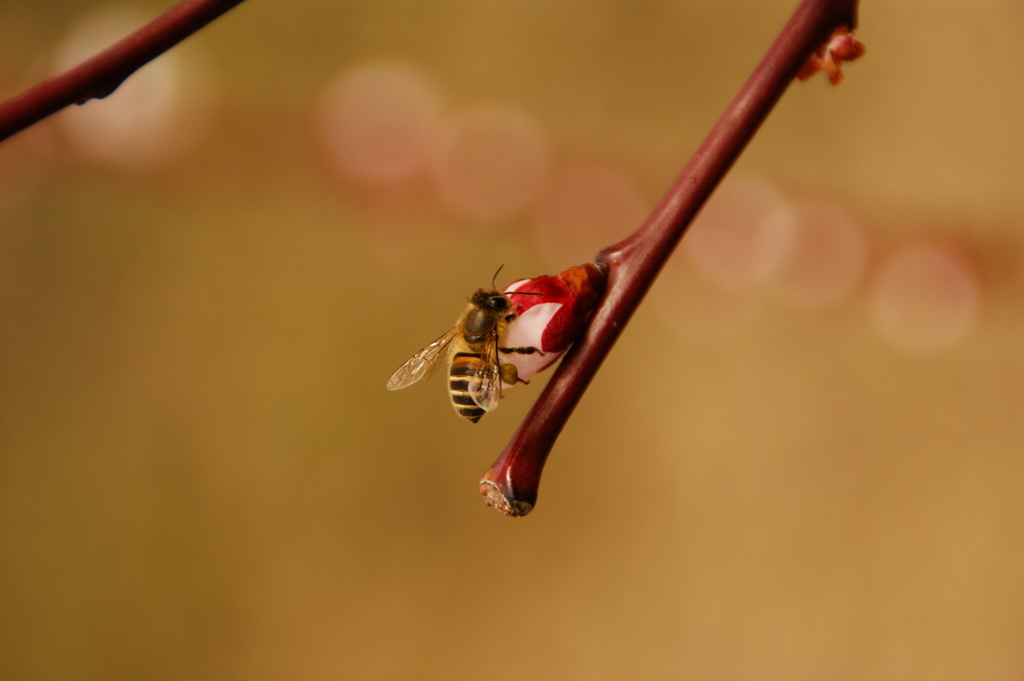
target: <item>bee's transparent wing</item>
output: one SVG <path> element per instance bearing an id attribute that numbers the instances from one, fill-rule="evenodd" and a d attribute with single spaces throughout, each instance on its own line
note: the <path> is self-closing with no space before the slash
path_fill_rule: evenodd
<path id="1" fill-rule="evenodd" d="M 468 388 L 470 395 L 476 404 L 485 411 L 492 411 L 497 407 L 501 397 L 501 380 L 497 346 L 497 334 L 491 334 L 485 342 L 480 364 L 470 380 Z"/>
<path id="2" fill-rule="evenodd" d="M 386 386 L 388 390 L 397 390 L 405 388 L 431 375 L 445 356 L 448 347 L 456 335 L 457 329 L 453 328 L 419 351 L 398 368 L 390 377 Z"/>

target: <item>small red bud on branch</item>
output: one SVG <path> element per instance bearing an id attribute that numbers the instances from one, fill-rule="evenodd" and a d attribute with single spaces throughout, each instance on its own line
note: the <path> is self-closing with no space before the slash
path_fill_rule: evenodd
<path id="1" fill-rule="evenodd" d="M 823 70 L 833 86 L 841 84 L 844 78 L 841 68 L 842 62 L 851 62 L 863 56 L 867 49 L 853 34 L 851 29 L 845 26 L 841 26 L 836 28 L 828 42 L 820 46 L 808 59 L 797 75 L 797 79 L 804 80 Z"/>

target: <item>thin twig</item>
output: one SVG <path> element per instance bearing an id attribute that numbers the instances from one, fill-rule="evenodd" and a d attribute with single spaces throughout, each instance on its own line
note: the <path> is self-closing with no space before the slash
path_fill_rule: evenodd
<path id="1" fill-rule="evenodd" d="M 586 332 L 568 353 L 503 452 L 481 480 L 481 491 L 489 503 L 508 516 L 520 516 L 529 513 L 535 504 L 541 473 L 551 448 L 588 385 L 652 283 L 694 217 L 773 108 L 779 98 L 810 57 L 838 27 L 853 28 L 856 20 L 856 0 L 804 0 L 790 19 L 685 169 L 646 221 L 632 236 L 598 254 L 597 262 L 607 273 L 607 290 Z"/>
<path id="2" fill-rule="evenodd" d="M 162 15 L 88 60 L 9 99 L 0 104 L 0 142 L 72 104 L 82 104 L 93 98 L 102 98 L 110 94 L 129 76 L 144 65 L 242 2 L 244 0 L 183 0 Z"/>

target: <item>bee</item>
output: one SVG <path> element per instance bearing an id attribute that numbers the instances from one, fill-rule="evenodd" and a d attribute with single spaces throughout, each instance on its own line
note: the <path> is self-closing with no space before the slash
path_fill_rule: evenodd
<path id="1" fill-rule="evenodd" d="M 513 364 L 501 361 L 501 354 L 524 354 L 543 353 L 536 347 L 504 347 L 504 340 L 510 326 L 518 316 L 508 295 L 540 295 L 531 293 L 518 293 L 506 294 L 496 289 L 492 277 L 492 289 L 478 289 L 469 299 L 469 304 L 453 328 L 412 356 L 391 375 L 386 386 L 389 391 L 403 389 L 433 374 L 443 358 L 448 360 L 449 397 L 456 412 L 474 424 L 486 413 L 497 407 L 502 395 L 501 384 L 513 385 L 519 382 L 528 383 L 518 377 L 517 367 Z"/>

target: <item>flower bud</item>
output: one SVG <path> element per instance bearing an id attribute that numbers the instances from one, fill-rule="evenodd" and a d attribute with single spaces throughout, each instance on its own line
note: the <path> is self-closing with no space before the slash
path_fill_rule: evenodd
<path id="1" fill-rule="evenodd" d="M 834 30 L 828 42 L 821 45 L 809 57 L 796 76 L 800 80 L 805 80 L 817 73 L 823 71 L 829 79 L 832 85 L 838 85 L 845 79 L 840 66 L 845 62 L 851 62 L 858 59 L 864 55 L 866 51 L 865 45 L 856 38 L 850 29 L 841 25 Z"/>
<path id="2" fill-rule="evenodd" d="M 504 342 L 508 348 L 535 348 L 540 351 L 530 354 L 513 353 L 503 354 L 502 361 L 516 365 L 520 378 L 525 380 L 554 363 L 582 332 L 603 291 L 604 277 L 596 265 L 589 263 L 563 271 L 557 276 L 544 275 L 534 278 L 515 281 L 508 285 L 504 291 L 512 302 L 518 317 L 510 326 Z"/>

